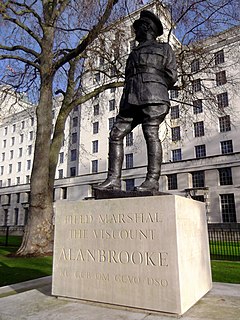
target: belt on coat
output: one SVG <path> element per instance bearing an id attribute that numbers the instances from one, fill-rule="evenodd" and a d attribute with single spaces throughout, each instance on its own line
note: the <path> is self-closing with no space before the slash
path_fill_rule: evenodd
<path id="1" fill-rule="evenodd" d="M 164 72 L 157 69 L 153 67 L 147 66 L 139 66 L 135 68 L 131 70 L 131 71 L 127 78 L 135 75 L 141 73 L 148 73 L 160 76 L 165 78 L 165 76 Z"/>

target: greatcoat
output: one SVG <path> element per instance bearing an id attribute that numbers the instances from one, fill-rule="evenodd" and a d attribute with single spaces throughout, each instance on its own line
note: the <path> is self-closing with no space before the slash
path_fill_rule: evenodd
<path id="1" fill-rule="evenodd" d="M 175 55 L 172 49 L 168 43 L 159 43 L 155 40 L 151 40 L 143 43 L 134 48 L 127 59 L 125 71 L 125 84 L 120 104 L 120 111 L 130 105 L 137 105 L 141 106 L 148 105 L 170 105 L 168 92 L 177 80 L 177 72 Z"/>

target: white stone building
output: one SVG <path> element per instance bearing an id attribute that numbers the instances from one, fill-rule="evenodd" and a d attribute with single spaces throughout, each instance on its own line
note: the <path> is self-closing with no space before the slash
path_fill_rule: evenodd
<path id="1" fill-rule="evenodd" d="M 239 26 L 205 40 L 201 57 L 192 55 L 187 57 L 185 67 L 192 79 L 187 91 L 171 92 L 172 106 L 165 123 L 161 125 L 160 134 L 164 149 L 162 172 L 160 180 L 160 191 L 168 192 L 194 198 L 205 202 L 208 222 L 240 222 L 240 164 L 240 58 L 239 47 L 240 43 Z M 60 152 L 55 185 L 55 199 L 63 199 L 74 200 L 92 196 L 92 186 L 106 179 L 107 169 L 108 137 L 110 129 L 117 114 L 122 88 L 108 90 L 84 104 L 74 109 L 66 124 L 64 144 Z M 0 146 L 1 163 L 0 168 L 0 194 L 1 198 L 0 213 L 0 225 L 23 225 L 27 216 L 29 181 L 33 156 L 35 125 L 34 106 L 31 106 L 30 111 L 21 111 L 4 118 L 0 126 L 0 134 L 3 140 Z M 142 134 L 141 127 L 137 127 L 125 140 L 125 157 L 122 174 L 122 188 L 127 190 L 141 183 L 145 178 L 147 161 L 145 142 Z M 125 28 L 122 56 L 124 60 L 134 44 L 134 37 L 130 26 L 140 12 L 136 12 L 122 21 Z M 103 76 L 100 72 L 95 72 L 85 79 L 86 91 L 97 87 Z M 153 8 L 159 10 L 165 31 L 165 40 L 170 24 L 170 17 L 163 7 Z M 175 51 L 180 43 L 173 35 L 170 40 Z M 53 123 L 57 113 L 58 100 L 53 111 Z M 95 65 L 102 66 L 103 61 L 99 58 Z M 110 34 L 107 39 L 114 39 L 114 34 Z"/>

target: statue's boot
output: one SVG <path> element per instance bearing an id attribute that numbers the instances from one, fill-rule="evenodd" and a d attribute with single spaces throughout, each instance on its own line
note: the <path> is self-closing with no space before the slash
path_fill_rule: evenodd
<path id="1" fill-rule="evenodd" d="M 93 188 L 100 190 L 120 190 L 121 188 L 121 174 L 123 159 L 123 142 L 121 141 L 111 141 L 110 139 L 109 146 L 109 154 L 108 171 L 108 175 L 106 180 L 102 183 L 95 187 Z"/>
<path id="2" fill-rule="evenodd" d="M 158 191 L 159 189 L 159 181 L 161 168 L 162 158 L 162 149 L 160 140 L 156 141 L 149 141 L 148 140 L 147 145 L 148 165 L 146 178 L 144 182 L 139 186 L 134 188 L 137 191 Z"/>

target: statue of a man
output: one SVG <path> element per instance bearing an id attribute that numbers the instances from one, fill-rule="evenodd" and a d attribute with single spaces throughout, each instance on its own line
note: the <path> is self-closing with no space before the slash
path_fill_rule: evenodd
<path id="1" fill-rule="evenodd" d="M 158 190 L 161 165 L 162 161 L 162 147 L 159 138 L 159 125 L 164 121 L 165 117 L 169 111 L 170 106 L 168 90 L 172 88 L 177 79 L 176 65 L 175 56 L 169 44 L 156 42 L 156 37 L 163 35 L 163 27 L 161 22 L 155 14 L 144 9 L 140 14 L 140 18 L 133 23 L 133 27 L 136 35 L 136 39 L 139 43 L 137 47 L 132 50 L 127 60 L 125 72 L 125 84 L 122 97 L 120 103 L 120 110 L 112 129 L 110 133 L 109 142 L 109 154 L 108 175 L 106 180 L 95 188 L 102 190 L 117 190 L 121 189 L 121 172 L 124 154 L 123 147 L 123 138 L 135 128 L 138 124 L 142 124 L 142 128 L 147 146 L 148 165 L 146 179 L 141 185 L 134 189 L 140 191 Z"/>

